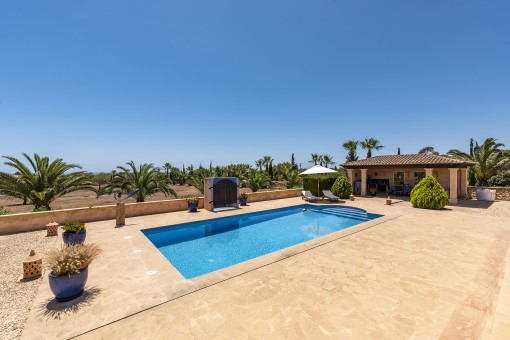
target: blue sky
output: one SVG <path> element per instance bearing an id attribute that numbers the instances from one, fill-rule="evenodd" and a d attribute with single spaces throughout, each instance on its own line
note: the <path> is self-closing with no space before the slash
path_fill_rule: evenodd
<path id="1" fill-rule="evenodd" d="M 308 164 L 311 152 L 333 155 L 337 162 L 344 161 L 346 153 L 340 145 L 348 139 L 378 138 L 386 148 L 374 154 L 394 154 L 399 146 L 403 153 L 414 153 L 424 146 L 431 145 L 441 152 L 454 148 L 467 150 L 470 137 L 482 142 L 486 137 L 495 137 L 510 148 L 510 1 L 359 1 L 90 1 L 2 1 L 0 5 L 0 155 L 21 156 L 22 152 L 61 157 L 90 171 L 108 171 L 128 161 L 181 164 L 212 164 L 250 163 L 267 154 L 278 162 L 287 161 L 294 152 L 298 163 Z"/>

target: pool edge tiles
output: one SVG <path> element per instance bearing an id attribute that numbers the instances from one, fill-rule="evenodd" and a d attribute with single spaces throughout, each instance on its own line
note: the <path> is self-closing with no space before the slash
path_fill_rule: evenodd
<path id="1" fill-rule="evenodd" d="M 294 206 L 185 223 L 141 230 L 144 235 L 185 279 L 192 280 L 218 272 L 223 272 L 226 268 L 245 264 L 261 257 L 279 257 L 278 253 L 283 252 L 290 253 L 293 248 L 309 242 L 319 240 L 329 235 L 372 221 L 380 219 L 384 215 L 368 214 L 365 210 L 353 207 L 342 206 L 301 204 Z M 344 211 L 348 216 L 337 216 L 340 210 Z"/>

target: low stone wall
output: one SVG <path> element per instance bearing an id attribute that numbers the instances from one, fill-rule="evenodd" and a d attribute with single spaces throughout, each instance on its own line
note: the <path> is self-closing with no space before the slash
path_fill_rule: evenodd
<path id="1" fill-rule="evenodd" d="M 509 201 L 510 201 L 510 187 L 484 187 L 468 186 L 468 197 L 474 199 L 476 199 L 476 190 L 479 189 L 487 189 L 496 190 L 496 200 Z"/>
<path id="2" fill-rule="evenodd" d="M 57 210 L 45 212 L 14 214 L 0 216 L 0 235 L 44 229 L 46 224 L 53 220 L 61 224 L 71 221 L 91 222 L 104 220 L 115 219 L 116 215 L 116 206 L 114 205 L 83 208 Z M 185 199 L 176 199 L 172 200 L 167 200 L 139 203 L 130 203 L 126 204 L 126 217 L 131 217 L 179 211 L 185 211 L 187 208 L 187 203 Z M 300 195 L 301 189 L 292 189 L 288 190 L 279 190 L 275 191 L 259 192 L 248 194 L 248 202 L 254 202 L 294 197 Z M 204 206 L 204 202 L 203 198 L 199 198 L 199 207 L 201 210 Z"/>
<path id="3" fill-rule="evenodd" d="M 271 191 L 257 192 L 248 194 L 248 202 L 255 202 L 262 201 L 279 199 L 295 197 L 301 196 L 302 189 L 290 189 L 286 190 L 281 190 Z"/>

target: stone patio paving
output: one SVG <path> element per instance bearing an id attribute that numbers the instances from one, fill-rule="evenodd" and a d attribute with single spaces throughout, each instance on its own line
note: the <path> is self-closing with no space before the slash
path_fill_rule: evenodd
<path id="1" fill-rule="evenodd" d="M 87 339 L 140 338 L 230 338 L 234 337 L 273 338 L 442 338 L 447 339 L 468 338 L 505 339 L 510 332 L 510 258 L 509 254 L 510 226 L 508 219 L 464 213 L 459 210 L 429 211 L 412 208 L 407 201 L 386 207 L 383 199 L 359 199 L 344 204 L 360 207 L 386 216 L 379 221 L 375 220 L 280 252 L 271 254 L 192 280 L 184 280 L 180 275 L 138 230 L 145 228 L 275 208 L 304 203 L 299 198 L 254 203 L 245 209 L 215 214 L 203 210 L 197 214 L 182 212 L 131 218 L 124 228 L 113 228 L 114 221 L 88 223 L 88 242 L 99 242 L 105 250 L 102 257 L 91 266 L 86 294 L 75 303 L 56 304 L 44 277 L 23 334 L 23 338 L 68 338 L 76 336 Z"/>

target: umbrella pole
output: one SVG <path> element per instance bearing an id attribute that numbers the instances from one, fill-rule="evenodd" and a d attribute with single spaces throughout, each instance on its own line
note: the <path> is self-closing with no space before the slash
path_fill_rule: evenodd
<path id="1" fill-rule="evenodd" d="M 318 182 L 318 191 L 317 195 L 319 198 L 320 194 L 320 179 L 319 174 L 317 178 Z"/>

